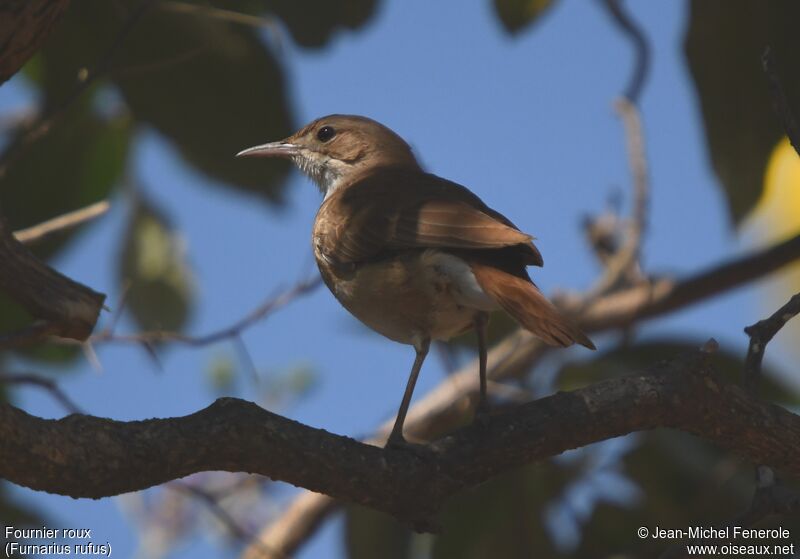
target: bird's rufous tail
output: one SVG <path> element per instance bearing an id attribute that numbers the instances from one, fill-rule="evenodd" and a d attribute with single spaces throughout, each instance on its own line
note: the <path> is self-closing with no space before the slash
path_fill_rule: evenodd
<path id="1" fill-rule="evenodd" d="M 594 351 L 595 347 L 589 338 L 548 300 L 530 280 L 508 273 L 498 268 L 472 262 L 470 266 L 474 275 L 484 292 L 525 328 L 548 344 L 558 346 L 569 346 L 576 342 Z"/>

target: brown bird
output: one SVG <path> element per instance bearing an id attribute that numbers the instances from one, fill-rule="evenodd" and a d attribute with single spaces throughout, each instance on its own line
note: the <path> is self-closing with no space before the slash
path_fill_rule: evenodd
<path id="1" fill-rule="evenodd" d="M 287 157 L 314 180 L 325 196 L 314 223 L 312 239 L 314 253 L 323 280 L 342 305 L 363 323 L 394 341 L 415 346 L 416 356 L 388 445 L 404 445 L 403 425 L 417 378 L 432 340 L 447 340 L 474 327 L 478 335 L 480 388 L 479 411 L 486 407 L 486 345 L 488 312 L 502 308 L 522 326 L 550 345 L 569 346 L 576 342 L 594 350 L 593 342 L 550 303 L 528 276 L 527 265 L 543 266 L 542 258 L 529 235 L 520 231 L 510 220 L 488 206 L 467 188 L 422 170 L 409 145 L 390 129 L 364 116 L 330 115 L 312 122 L 288 138 L 243 150 L 237 156 Z"/>

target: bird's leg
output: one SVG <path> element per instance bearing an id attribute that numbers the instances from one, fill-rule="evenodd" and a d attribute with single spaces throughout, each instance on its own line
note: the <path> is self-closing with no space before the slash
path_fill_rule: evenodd
<path id="1" fill-rule="evenodd" d="M 487 386 L 487 348 L 488 314 L 484 312 L 480 312 L 475 315 L 474 324 L 477 336 L 479 357 L 479 374 L 480 388 L 479 399 L 476 411 L 476 415 L 488 411 Z"/>
<path id="2" fill-rule="evenodd" d="M 403 426 L 407 412 L 418 376 L 430 346 L 430 339 L 426 338 L 415 344 L 416 357 L 410 373 L 404 395 L 392 430 L 386 444 L 387 447 L 396 446 L 405 446 L 406 442 L 403 436 Z"/>

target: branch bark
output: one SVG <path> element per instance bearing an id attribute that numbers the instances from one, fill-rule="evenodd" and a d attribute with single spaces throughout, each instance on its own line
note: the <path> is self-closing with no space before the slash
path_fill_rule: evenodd
<path id="1" fill-rule="evenodd" d="M 14 75 L 39 48 L 69 6 L 69 0 L 1 0 L 0 5 L 0 53 L 0 85 Z"/>
<path id="2" fill-rule="evenodd" d="M 41 322 L 19 333 L 12 333 L 0 339 L 0 349 L 31 343 L 50 335 L 54 335 L 83 341 L 92 333 L 106 296 L 55 271 L 33 255 L 14 235 L 4 218 L 0 215 L 0 288 Z"/>
<path id="3" fill-rule="evenodd" d="M 417 452 L 386 450 L 301 424 L 241 400 L 225 398 L 192 415 L 178 418 L 123 422 L 75 414 L 59 420 L 40 420 L 8 404 L 0 405 L 0 476 L 22 486 L 77 497 L 99 498 L 150 487 L 200 471 L 217 470 L 257 473 L 390 513 L 422 530 L 434 529 L 433 517 L 450 495 L 510 469 L 598 441 L 637 431 L 666 426 L 690 432 L 753 461 L 800 475 L 800 417 L 777 406 L 759 401 L 738 387 L 723 383 L 708 364 L 704 353 L 698 352 L 651 368 L 644 374 L 606 381 L 572 392 L 560 393 L 500 413 L 425 446 Z"/>

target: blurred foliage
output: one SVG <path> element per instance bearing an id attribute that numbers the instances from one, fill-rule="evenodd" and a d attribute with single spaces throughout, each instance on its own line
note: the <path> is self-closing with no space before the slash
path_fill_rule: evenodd
<path id="1" fill-rule="evenodd" d="M 513 34 L 521 31 L 539 19 L 539 17 L 549 9 L 554 1 L 550 0 L 493 0 L 494 8 L 497 16 L 504 27 L 508 32 Z"/>
<path id="2" fill-rule="evenodd" d="M 330 38 L 333 32 L 339 27 L 355 29 L 367 23 L 377 9 L 377 0 L 307 0 L 300 2 L 293 0 L 272 0 L 266 8 L 282 20 L 287 26 L 293 38 L 298 44 L 308 47 L 323 47 Z M 252 0 L 232 0 L 229 4 L 247 12 L 253 12 L 244 8 L 248 5 L 257 8 L 263 6 L 263 2 Z M 312 13 L 315 17 L 308 17 Z"/>
<path id="3" fill-rule="evenodd" d="M 345 543 L 349 559 L 371 559 L 379 557 L 383 559 L 403 559 L 411 557 L 410 548 L 412 537 L 412 532 L 406 524 L 402 523 L 390 515 L 358 505 L 351 504 L 346 506 L 345 513 Z"/>
<path id="4" fill-rule="evenodd" d="M 233 389 L 235 385 L 237 373 L 236 363 L 231 355 L 227 353 L 218 353 L 212 357 L 206 366 L 206 377 L 211 387 L 215 394 L 221 394 L 230 393 Z"/>
<path id="5" fill-rule="evenodd" d="M 589 361 L 571 362 L 564 366 L 557 377 L 556 387 L 560 390 L 573 390 L 605 379 L 619 377 L 642 371 L 661 361 L 667 360 L 679 355 L 695 352 L 704 344 L 698 340 L 663 339 L 639 343 L 631 346 L 623 346 L 606 351 Z M 788 376 L 765 362 L 762 369 L 764 375 L 760 386 L 761 396 L 768 400 L 785 405 L 800 405 L 800 395 L 780 381 Z M 721 347 L 716 352 L 710 355 L 712 365 L 721 378 L 732 384 L 741 384 L 742 374 L 744 366 L 744 351 L 737 352 Z"/>
<path id="6" fill-rule="evenodd" d="M 48 132 L 27 145 L 20 145 L 36 119 L 25 118 L 18 127 L 5 131 L 0 164 L 8 164 L 7 172 L 0 179 L 0 207 L 15 229 L 26 227 L 111 196 L 126 172 L 137 129 L 150 125 L 168 139 L 188 164 L 225 188 L 250 192 L 272 203 L 280 203 L 282 181 L 289 167 L 285 163 L 255 159 L 238 160 L 233 157 L 241 148 L 286 136 L 294 129 L 283 70 L 257 28 L 219 18 L 206 2 L 156 2 L 124 38 L 120 33 L 142 0 L 85 0 L 73 3 L 38 55 L 27 64 L 22 75 L 35 89 L 40 114 L 55 113 Z M 156 210 L 150 200 L 134 209 L 124 242 L 124 250 L 117 267 L 120 280 L 133 279 L 127 307 L 140 327 L 178 329 L 185 325 L 191 307 L 191 272 L 183 261 L 163 210 Z M 214 3 L 216 7 L 284 21 L 295 40 L 306 46 L 323 47 L 338 28 L 359 28 L 376 12 L 377 0 L 316 0 L 315 18 L 306 17 L 309 5 L 286 1 L 274 2 L 267 6 L 254 0 L 231 0 Z M 12 331 L 30 323 L 30 318 L 10 301 L 0 300 L 0 332 Z M 41 257 L 53 257 L 83 227 L 79 227 L 33 247 Z M 99 68 L 106 71 L 97 82 L 71 102 L 66 102 L 89 72 Z M 76 354 L 75 348 L 50 347 L 27 354 L 59 360 Z M 188 6 L 199 9 L 187 11 L 172 8 Z M 279 25 L 269 28 L 277 34 Z"/>
<path id="7" fill-rule="evenodd" d="M 689 24 L 685 45 L 689 67 L 697 89 L 712 163 L 724 189 L 732 221 L 738 225 L 760 196 L 768 158 L 782 134 L 782 126 L 774 111 L 768 83 L 762 68 L 761 57 L 767 45 L 771 47 L 789 103 L 797 112 L 800 108 L 800 57 L 800 35 L 796 30 L 796 23 L 800 18 L 800 3 L 795 0 L 774 0 L 767 2 L 752 2 L 748 0 L 693 0 L 690 5 Z"/>
<path id="8" fill-rule="evenodd" d="M 123 113 L 107 119 L 95 114 L 87 102 L 77 104 L 65 115 L 62 123 L 21 151 L 0 184 L 0 207 L 14 229 L 31 226 L 66 212 L 78 209 L 107 197 L 121 176 L 126 161 L 131 131 L 131 119 Z M 65 233 L 54 240 L 47 240 L 32 247 L 39 256 L 51 256 L 71 234 Z M 18 135 L 9 148 L 14 149 L 14 142 L 19 141 Z"/>
<path id="9" fill-rule="evenodd" d="M 120 283 L 128 288 L 126 299 L 127 308 L 140 328 L 145 331 L 163 330 L 168 331 L 180 331 L 188 318 L 194 292 L 194 280 L 185 258 L 185 247 L 164 214 L 149 201 L 136 194 L 130 220 L 124 238 L 119 271 Z"/>
<path id="10" fill-rule="evenodd" d="M 676 431 L 659 430 L 647 433 L 639 446 L 625 456 L 623 461 L 625 471 L 642 489 L 643 499 L 631 509 L 620 508 L 607 503 L 599 503 L 590 522 L 585 525 L 581 545 L 569 556 L 591 559 L 598 557 L 598 549 L 611 550 L 623 557 L 659 557 L 675 540 L 641 540 L 634 535 L 639 526 L 685 529 L 691 526 L 718 526 L 732 520 L 748 507 L 754 487 L 753 465 L 718 449 L 688 434 Z M 767 527 L 781 524 L 794 534 L 800 526 L 799 521 L 787 517 L 776 517 L 760 523 L 756 527 Z"/>
<path id="11" fill-rule="evenodd" d="M 137 124 L 150 124 L 171 141 L 188 163 L 227 186 L 251 191 L 277 201 L 282 178 L 288 168 L 259 159 L 243 164 L 232 156 L 242 149 L 265 140 L 286 137 L 292 128 L 282 69 L 252 28 L 227 22 L 198 13 L 177 13 L 163 9 L 157 2 L 125 39 L 113 61 L 108 80 L 120 91 Z M 48 98 L 63 99 L 72 88 L 82 68 L 94 66 L 116 42 L 128 15 L 119 12 L 118 4 L 104 0 L 85 0 L 74 4 L 43 50 L 45 77 Z M 134 9 L 138 2 L 122 2 L 126 11 Z M 111 22 L 98 27 L 97 21 Z"/>
<path id="12" fill-rule="evenodd" d="M 268 372 L 265 380 L 259 388 L 259 401 L 266 409 L 285 409 L 302 398 L 309 395 L 318 385 L 318 374 L 312 365 L 307 363 L 298 363 L 276 371 Z"/>
<path id="13" fill-rule="evenodd" d="M 800 159 L 788 140 L 784 138 L 777 145 L 771 154 L 767 168 L 763 194 L 747 221 L 747 228 L 755 233 L 758 244 L 772 244 L 800 234 Z M 766 280 L 760 283 L 759 287 L 764 296 L 763 313 L 765 317 L 770 315 L 794 294 L 800 291 L 800 263 L 794 263 L 784 268 Z M 796 356 L 800 356 L 800 347 L 796 342 L 800 337 L 800 320 L 791 320 L 781 331 L 774 342 L 781 344 Z"/>

